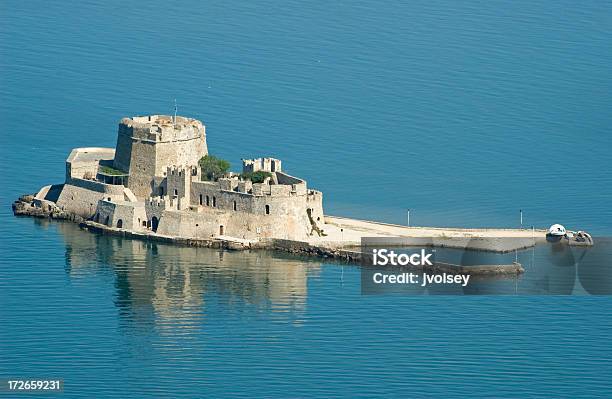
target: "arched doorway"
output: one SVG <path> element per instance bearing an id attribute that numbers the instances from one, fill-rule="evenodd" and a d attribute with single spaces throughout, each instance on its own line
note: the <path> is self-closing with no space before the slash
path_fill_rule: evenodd
<path id="1" fill-rule="evenodd" d="M 117 222 L 117 228 L 121 228 L 123 227 L 123 223 L 122 219 L 119 219 Z"/>
<path id="2" fill-rule="evenodd" d="M 153 216 L 151 223 L 152 229 L 155 233 L 157 230 L 159 221 L 157 217 Z"/>

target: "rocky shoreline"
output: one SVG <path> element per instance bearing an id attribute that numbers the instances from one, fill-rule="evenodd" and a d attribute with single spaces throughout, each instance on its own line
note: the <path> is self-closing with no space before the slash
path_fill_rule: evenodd
<path id="1" fill-rule="evenodd" d="M 21 196 L 13 202 L 12 209 L 15 216 L 26 216 L 40 218 L 47 218 L 61 220 L 67 220 L 79 223 L 83 222 L 85 219 L 75 214 L 64 211 L 49 201 L 45 201 L 44 205 L 41 202 L 37 201 L 35 195 L 29 194 Z"/>

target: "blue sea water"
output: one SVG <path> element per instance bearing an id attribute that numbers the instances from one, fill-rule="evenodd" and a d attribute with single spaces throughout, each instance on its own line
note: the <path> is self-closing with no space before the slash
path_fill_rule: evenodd
<path id="1" fill-rule="evenodd" d="M 361 0 L 352 2 L 114 2 L 75 2 L 4 1 L 0 7 L 0 188 L 0 377 L 64 377 L 66 397 L 181 397 L 390 396 L 607 397 L 612 389 L 610 297 L 528 296 L 361 296 L 358 267 L 267 253 L 226 253 L 204 249 L 177 248 L 92 235 L 71 224 L 12 217 L 10 204 L 17 196 L 63 180 L 65 158 L 74 146 L 114 146 L 118 120 L 125 115 L 172 112 L 176 97 L 181 114 L 204 120 L 210 151 L 238 165 L 240 158 L 267 155 L 281 158 L 288 172 L 307 178 L 311 186 L 324 191 L 326 213 L 405 224 L 408 207 L 413 225 L 517 227 L 521 208 L 526 226 L 545 227 L 555 222 L 603 236 L 612 234 L 611 110 L 612 90 L 612 6 L 611 2 L 449 1 L 374 2 Z M 515 286 L 537 286 L 533 266 Z M 507 281 L 499 290 L 512 294 Z"/>

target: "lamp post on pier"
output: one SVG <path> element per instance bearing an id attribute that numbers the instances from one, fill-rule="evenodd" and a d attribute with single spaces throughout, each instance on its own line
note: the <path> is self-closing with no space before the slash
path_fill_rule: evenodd
<path id="1" fill-rule="evenodd" d="M 178 108 L 177 105 L 177 101 L 178 100 L 174 99 L 174 119 L 173 124 L 176 125 L 177 119 L 177 112 Z"/>

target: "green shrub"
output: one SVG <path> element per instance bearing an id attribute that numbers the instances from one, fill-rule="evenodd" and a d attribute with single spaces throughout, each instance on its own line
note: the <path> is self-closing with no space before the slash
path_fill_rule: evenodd
<path id="1" fill-rule="evenodd" d="M 255 172 L 251 172 L 243 173 L 239 176 L 245 180 L 250 180 L 254 183 L 263 183 L 266 178 L 268 177 L 272 177 L 272 173 L 264 171 L 257 171 Z"/>
<path id="2" fill-rule="evenodd" d="M 100 165 L 99 170 L 100 174 L 111 175 L 126 175 L 127 173 L 111 166 L 105 165 Z"/>
<path id="3" fill-rule="evenodd" d="M 226 173 L 227 173 L 230 168 L 230 164 L 228 161 L 216 157 L 211 155 L 206 155 L 199 160 L 199 165 L 202 171 L 202 180 L 216 181 L 220 177 Z"/>

